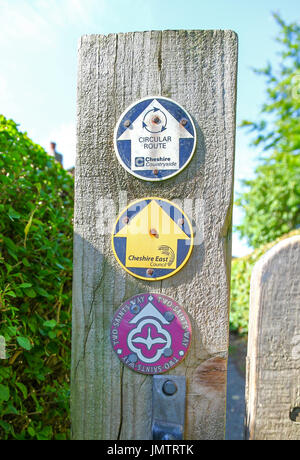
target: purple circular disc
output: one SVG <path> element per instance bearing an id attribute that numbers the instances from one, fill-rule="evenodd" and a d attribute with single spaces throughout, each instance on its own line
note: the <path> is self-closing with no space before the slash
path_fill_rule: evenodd
<path id="1" fill-rule="evenodd" d="M 191 341 L 191 325 L 188 316 L 182 307 L 170 297 L 161 294 L 143 293 L 129 299 L 118 309 L 113 318 L 110 335 L 113 348 L 121 362 L 134 371 L 145 374 L 160 374 L 168 371 L 180 363 L 186 357 Z"/>

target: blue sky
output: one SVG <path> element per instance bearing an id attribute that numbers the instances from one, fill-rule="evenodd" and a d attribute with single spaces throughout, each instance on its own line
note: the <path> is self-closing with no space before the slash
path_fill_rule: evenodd
<path id="1" fill-rule="evenodd" d="M 237 124 L 244 118 L 255 120 L 265 99 L 265 89 L 264 80 L 253 73 L 252 68 L 263 67 L 268 61 L 275 62 L 278 46 L 275 40 L 278 28 L 270 12 L 277 11 L 288 22 L 298 20 L 300 11 L 299 0 L 253 0 L 249 2 L 238 0 L 136 0 L 0 0 L 0 112 L 19 123 L 32 139 L 46 148 L 51 140 L 57 141 L 57 150 L 63 153 L 65 168 L 74 165 L 75 153 L 77 46 L 79 37 L 84 34 L 97 33 L 103 34 L 143 30 L 182 29 L 231 29 L 237 31 L 239 38 L 239 58 Z M 241 191 L 240 180 L 251 177 L 260 152 L 249 147 L 250 138 L 244 130 L 237 129 L 235 192 Z M 233 254 L 239 256 L 251 251 L 234 233 L 233 242 Z M 238 223 L 242 214 L 234 208 L 234 224 Z"/>

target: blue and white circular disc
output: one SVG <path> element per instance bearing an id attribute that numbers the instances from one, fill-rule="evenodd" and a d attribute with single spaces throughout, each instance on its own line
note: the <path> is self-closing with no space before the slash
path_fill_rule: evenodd
<path id="1" fill-rule="evenodd" d="M 184 169 L 192 159 L 196 145 L 196 133 L 195 126 L 189 114 L 179 104 L 168 98 L 159 96 L 144 98 L 133 104 L 122 114 L 115 129 L 114 138 L 114 145 L 118 160 L 125 169 L 134 176 L 147 181 L 160 181 L 173 177 Z"/>

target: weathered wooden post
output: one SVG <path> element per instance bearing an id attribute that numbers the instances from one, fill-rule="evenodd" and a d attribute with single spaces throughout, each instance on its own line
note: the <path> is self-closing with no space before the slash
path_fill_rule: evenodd
<path id="1" fill-rule="evenodd" d="M 246 435 L 249 440 L 300 440 L 300 267 L 300 236 L 295 236 L 282 241 L 265 254 L 255 266 L 252 274 L 247 365 L 246 403 L 247 409 L 246 426 L 247 430 Z"/>
<path id="2" fill-rule="evenodd" d="M 6 359 L 6 349 L 5 351 L 6 347 L 5 339 L 4 337 L 0 335 L 0 359 Z"/>
<path id="3" fill-rule="evenodd" d="M 72 433 L 74 439 L 146 440 L 152 438 L 151 426 L 153 377 L 135 372 L 121 363 L 111 344 L 111 326 L 115 312 L 128 299 L 141 293 L 153 293 L 167 295 L 179 302 L 189 316 L 193 331 L 190 351 L 185 359 L 170 373 L 186 377 L 186 418 L 184 439 L 220 439 L 224 438 L 230 273 L 231 257 L 231 224 L 233 189 L 237 48 L 237 36 L 231 31 L 156 31 L 120 34 L 83 36 L 79 46 L 78 99 L 78 135 L 76 173 L 73 308 L 72 380 L 71 393 Z M 180 271 L 175 270 L 173 275 L 156 281 L 144 279 L 154 273 L 149 268 L 143 277 L 138 278 L 122 268 L 112 250 L 111 237 L 116 217 L 130 202 L 158 196 L 150 201 L 154 208 L 165 200 L 176 202 L 185 211 L 192 223 L 194 231 L 194 247 L 189 259 Z M 147 113 L 140 127 L 152 133 L 162 132 L 168 125 L 162 114 L 172 110 L 170 99 L 184 106 L 191 116 L 197 133 L 197 147 L 192 159 L 184 170 L 166 180 L 159 180 L 159 170 L 153 170 L 153 181 L 131 176 L 129 167 L 121 166 L 114 150 L 114 130 L 121 115 L 128 106 L 147 96 L 161 103 L 161 119 L 151 119 L 160 128 L 149 130 Z M 130 219 L 125 217 L 117 225 L 115 236 L 123 239 L 127 234 L 117 233 Z M 132 124 L 125 118 L 117 138 Z M 153 342 L 149 326 L 148 337 L 143 339 L 149 349 Z M 134 163 L 137 168 L 145 166 L 140 156 Z M 157 230 L 148 229 L 155 244 Z M 180 131 L 189 121 L 181 120 Z M 124 144 L 127 149 L 130 145 L 125 138 Z M 137 358 L 133 353 L 132 366 Z"/>

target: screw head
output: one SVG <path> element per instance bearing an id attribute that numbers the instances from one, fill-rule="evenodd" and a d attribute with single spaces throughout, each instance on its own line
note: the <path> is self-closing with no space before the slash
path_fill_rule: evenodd
<path id="1" fill-rule="evenodd" d="M 152 276 L 154 272 L 153 269 L 148 269 L 146 273 L 148 274 L 146 275 Z"/>
<path id="2" fill-rule="evenodd" d="M 136 314 L 140 312 L 140 308 L 139 306 L 135 304 L 136 305 L 133 305 L 130 307 L 130 311 L 132 314 Z"/>
<path id="3" fill-rule="evenodd" d="M 134 353 L 133 353 L 128 356 L 128 360 L 132 363 L 136 363 L 138 359 L 136 354 Z"/>
<path id="4" fill-rule="evenodd" d="M 153 123 L 158 124 L 161 122 L 160 118 L 157 116 L 156 115 L 153 119 Z"/>
<path id="5" fill-rule="evenodd" d="M 182 119 L 180 123 L 181 123 L 182 126 L 186 126 L 188 122 L 186 119 Z"/>
<path id="6" fill-rule="evenodd" d="M 154 169 L 153 172 L 153 174 L 157 176 L 159 173 L 160 172 L 156 169 Z"/>
<path id="7" fill-rule="evenodd" d="M 165 319 L 169 322 L 171 322 L 175 317 L 175 316 L 171 311 L 167 311 L 164 315 Z"/>
<path id="8" fill-rule="evenodd" d="M 131 121 L 130 120 L 125 120 L 124 125 L 127 129 L 131 124 Z"/>
<path id="9" fill-rule="evenodd" d="M 123 223 L 126 224 L 128 223 L 130 219 L 128 218 L 130 217 L 126 216 L 123 218 Z"/>
<path id="10" fill-rule="evenodd" d="M 156 229 L 152 228 L 151 230 L 150 228 L 150 235 L 157 237 L 158 237 L 158 233 Z"/>
<path id="11" fill-rule="evenodd" d="M 184 224 L 184 219 L 182 218 L 180 219 L 178 219 L 178 225 L 179 225 L 183 226 Z"/>
<path id="12" fill-rule="evenodd" d="M 164 356 L 167 357 L 171 357 L 173 353 L 173 350 L 170 348 L 166 348 L 163 353 Z"/>
<path id="13" fill-rule="evenodd" d="M 175 383 L 171 380 L 167 380 L 163 385 L 163 391 L 165 395 L 170 396 L 174 395 L 177 391 L 177 387 Z"/>

